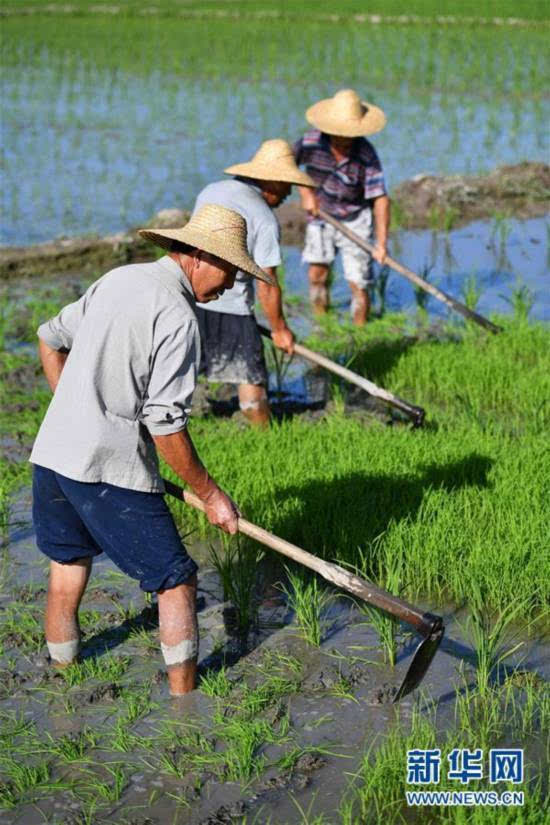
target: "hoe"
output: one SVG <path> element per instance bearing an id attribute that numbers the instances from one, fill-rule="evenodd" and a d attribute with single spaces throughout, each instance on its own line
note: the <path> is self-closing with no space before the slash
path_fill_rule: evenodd
<path id="1" fill-rule="evenodd" d="M 413 428 L 422 427 L 425 416 L 425 410 L 402 399 L 385 389 L 379 387 L 372 382 L 324 356 L 309 349 L 299 343 L 295 343 L 294 352 L 301 357 L 336 374 L 364 390 L 372 396 L 380 399 L 389 405 L 403 412 L 412 420 Z M 261 334 L 271 339 L 271 331 L 258 323 L 258 328 Z"/>
<path id="2" fill-rule="evenodd" d="M 502 328 L 466 306 L 435 286 L 429 283 L 414 272 L 387 255 L 386 260 L 387 265 L 418 287 L 430 294 L 467 319 L 472 321 L 494 334 L 501 332 Z M 319 217 L 337 229 L 361 248 L 371 254 L 374 252 L 374 246 L 361 238 L 343 223 L 334 218 L 323 210 L 319 209 Z"/>
<path id="3" fill-rule="evenodd" d="M 444 630 L 442 617 L 424 612 L 369 582 L 332 563 L 327 562 L 242 518 L 238 518 L 239 532 L 313 570 L 331 583 L 362 599 L 413 627 L 423 638 L 416 650 L 403 681 L 393 699 L 394 703 L 406 696 L 420 684 L 428 669 L 443 638 Z M 165 479 L 165 487 L 167 493 L 199 510 L 204 511 L 204 505 L 198 497 Z"/>

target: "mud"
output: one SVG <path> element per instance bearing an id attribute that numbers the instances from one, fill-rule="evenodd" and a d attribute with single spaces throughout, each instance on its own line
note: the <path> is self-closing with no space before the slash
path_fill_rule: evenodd
<path id="1" fill-rule="evenodd" d="M 437 707 L 437 726 L 443 731 L 453 724 L 455 691 L 475 681 L 474 652 L 462 633 L 464 615 L 450 606 L 444 610 L 447 635 L 419 691 L 395 705 L 391 701 L 409 664 L 417 639 L 406 627 L 399 628 L 397 665 L 393 670 L 385 665 L 376 634 L 360 608 L 346 599 L 335 599 L 324 614 L 324 640 L 318 650 L 301 639 L 292 613 L 280 591 L 272 589 L 281 570 L 271 570 L 259 610 L 259 625 L 244 648 L 237 646 L 223 615 L 227 610 L 218 576 L 209 563 L 207 546 L 197 542 L 188 549 L 200 563 L 199 581 L 200 671 L 209 673 L 223 650 L 240 652 L 226 665 L 231 694 L 220 704 L 225 722 L 240 718 L 246 690 L 262 685 L 268 675 L 278 671 L 289 683 L 285 692 L 253 713 L 254 720 L 264 720 L 273 731 L 288 719 L 288 739 L 260 746 L 258 768 L 246 782 L 232 781 L 207 765 L 190 773 L 185 770 L 185 760 L 194 746 L 189 740 L 162 738 L 167 725 L 183 725 L 182 730 L 196 730 L 196 743 L 205 752 L 219 752 L 224 745 L 214 719 L 218 700 L 198 689 L 182 699 L 170 700 L 157 639 L 158 619 L 155 605 L 146 605 L 134 582 L 118 573 L 108 559 L 97 557 L 81 611 L 86 618 L 82 658 L 101 662 L 108 656 L 128 663 L 128 668 L 120 677 L 93 678 L 69 688 L 60 673 L 50 668 L 42 641 L 20 640 L 22 647 L 15 648 L 5 635 L 0 711 L 16 711 L 35 723 L 42 739 L 48 733 L 58 741 L 76 744 L 85 731 L 92 729 L 99 740 L 82 764 L 58 762 L 50 778 L 66 782 L 57 789 L 42 788 L 33 801 L 23 801 L 7 814 L 20 825 L 50 822 L 78 825 L 84 822 L 85 803 L 71 792 L 90 774 L 110 783 L 108 766 L 123 765 L 124 779 L 118 800 L 101 798 L 93 822 L 144 825 L 177 822 L 186 825 L 221 825 L 245 822 L 297 823 L 300 819 L 295 802 L 312 818 L 321 812 L 334 822 L 339 802 L 367 747 L 375 750 L 394 723 L 407 724 L 415 707 Z M 30 491 L 25 490 L 15 503 L 19 528 L 12 533 L 3 560 L 0 608 L 9 606 L 17 595 L 23 608 L 39 619 L 45 604 L 45 563 L 36 547 L 30 523 Z M 137 739 L 129 751 L 112 750 L 107 739 L 122 718 L 125 695 L 134 688 L 150 692 L 151 703 L 133 724 L 125 723 Z M 522 671 L 509 670 L 520 691 L 525 680 L 547 678 L 550 674 L 549 641 L 527 640 L 521 655 Z M 274 671 L 275 663 L 298 662 L 298 669 Z M 292 746 L 298 749 L 296 758 L 284 763 Z M 136 630 L 146 630 L 146 645 L 134 634 Z M 148 750 L 139 743 L 153 743 Z"/>
<path id="2" fill-rule="evenodd" d="M 392 193 L 395 213 L 399 215 L 399 223 L 402 227 L 416 229 L 443 228 L 449 220 L 455 228 L 478 220 L 491 218 L 498 214 L 523 219 L 544 216 L 550 209 L 550 164 L 525 162 L 515 165 L 501 166 L 485 176 L 436 176 L 424 174 L 399 184 Z M 98 274 L 117 265 L 151 259 L 154 252 L 153 246 L 138 236 L 136 229 L 104 237 L 74 238 L 63 238 L 27 247 L 0 247 L 0 279 L 4 280 L 26 276 L 37 277 L 52 273 L 76 272 Z M 302 245 L 306 221 L 305 214 L 295 201 L 281 206 L 277 211 L 282 230 L 283 244 L 290 246 Z M 189 219 L 190 211 L 168 208 L 160 211 L 145 225 L 152 226 L 180 226 Z"/>

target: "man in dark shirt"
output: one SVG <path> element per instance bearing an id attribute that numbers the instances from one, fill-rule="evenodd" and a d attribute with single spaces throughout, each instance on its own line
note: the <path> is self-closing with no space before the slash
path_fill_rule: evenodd
<path id="1" fill-rule="evenodd" d="M 385 115 L 378 107 L 362 101 L 354 90 L 341 90 L 333 97 L 314 104 L 306 112 L 306 118 L 315 127 L 294 144 L 296 163 L 305 165 L 307 172 L 317 185 L 317 190 L 300 188 L 302 206 L 309 214 L 303 258 L 309 265 L 310 298 L 315 312 L 324 313 L 328 307 L 329 297 L 327 284 L 329 271 L 337 252 L 341 251 L 344 274 L 352 293 L 351 313 L 354 325 L 362 325 L 368 320 L 370 305 L 368 288 L 372 281 L 371 257 L 331 225 L 318 218 L 319 207 L 342 222 L 366 241 L 370 241 L 374 230 L 376 238 L 375 259 L 382 265 L 387 255 L 387 244 L 390 216 L 390 203 L 386 190 L 382 168 L 375 149 L 364 136 L 380 131 L 386 123 Z"/>

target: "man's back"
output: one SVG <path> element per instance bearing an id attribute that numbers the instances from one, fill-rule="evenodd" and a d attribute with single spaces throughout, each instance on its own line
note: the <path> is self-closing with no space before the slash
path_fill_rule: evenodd
<path id="1" fill-rule="evenodd" d="M 156 456 L 149 434 L 168 434 L 185 426 L 199 358 L 198 331 L 190 288 L 176 263 L 166 255 L 157 262 L 119 267 L 94 283 L 80 300 L 66 307 L 54 318 L 39 328 L 40 337 L 55 349 L 65 348 L 70 351 L 55 393 L 34 445 L 31 461 L 79 481 L 102 481 L 131 489 L 151 490 L 162 489 L 158 477 Z"/>
<path id="2" fill-rule="evenodd" d="M 233 209 L 245 218 L 247 225 L 247 244 L 249 253 L 256 263 L 263 268 L 279 266 L 280 262 L 280 229 L 274 213 L 262 197 L 259 187 L 237 179 L 217 181 L 208 185 L 200 192 L 195 203 L 194 212 L 207 203 L 211 203 Z M 253 312 L 254 300 L 253 278 L 238 271 L 234 287 L 217 300 L 208 304 L 199 304 L 202 308 L 212 311 L 240 315 L 248 315 Z"/>

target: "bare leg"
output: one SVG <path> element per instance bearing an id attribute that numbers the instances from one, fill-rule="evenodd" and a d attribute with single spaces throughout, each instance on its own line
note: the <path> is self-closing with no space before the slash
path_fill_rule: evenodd
<path id="1" fill-rule="evenodd" d="M 50 564 L 50 573 L 45 620 L 45 634 L 53 665 L 59 667 L 64 667 L 76 660 L 80 638 L 80 630 L 78 620 L 78 609 L 90 575 L 92 560 L 88 558 L 83 558 L 69 564 L 61 564 L 52 560 Z"/>
<path id="2" fill-rule="evenodd" d="M 315 314 L 325 314 L 329 305 L 329 294 L 327 285 L 329 270 L 329 266 L 324 264 L 310 264 L 308 271 L 310 301 Z"/>
<path id="3" fill-rule="evenodd" d="M 368 321 L 370 312 L 370 297 L 367 290 L 348 281 L 352 294 L 352 321 L 354 325 L 361 326 L 365 324 Z"/>
<path id="4" fill-rule="evenodd" d="M 270 409 L 264 385 L 240 384 L 238 388 L 238 392 L 240 409 L 248 420 L 253 426 L 264 427 L 268 426 L 270 419 Z"/>
<path id="5" fill-rule="evenodd" d="M 158 596 L 160 641 L 167 668 L 170 693 L 174 696 L 182 695 L 193 690 L 195 686 L 198 648 L 198 632 L 196 612 L 196 590 L 197 580 L 195 574 L 188 581 L 173 588 L 159 591 Z"/>

